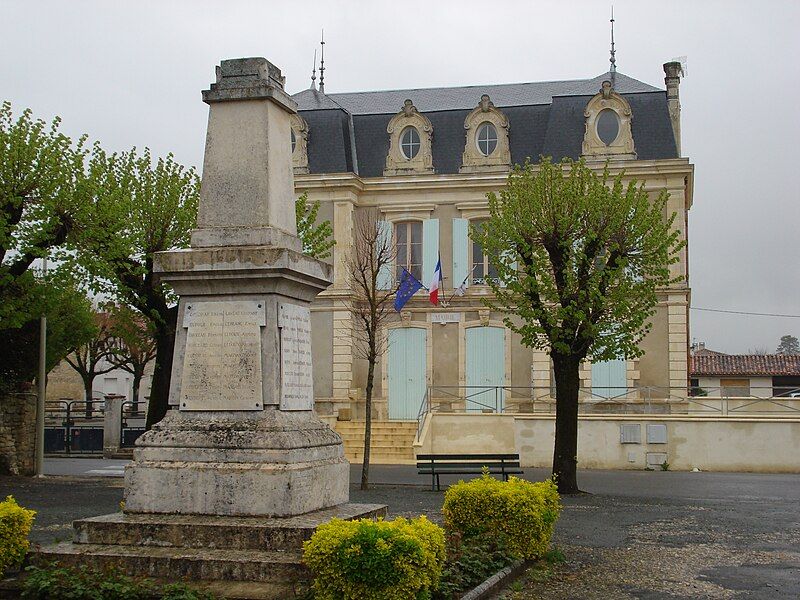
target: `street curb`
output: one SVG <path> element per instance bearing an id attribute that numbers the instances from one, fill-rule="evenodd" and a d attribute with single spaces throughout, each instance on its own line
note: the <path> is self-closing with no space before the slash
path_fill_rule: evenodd
<path id="1" fill-rule="evenodd" d="M 529 562 L 523 560 L 519 560 L 499 571 L 465 594 L 459 600 L 483 600 L 489 597 L 489 595 L 496 591 L 503 585 L 509 581 L 517 577 L 529 566 Z"/>

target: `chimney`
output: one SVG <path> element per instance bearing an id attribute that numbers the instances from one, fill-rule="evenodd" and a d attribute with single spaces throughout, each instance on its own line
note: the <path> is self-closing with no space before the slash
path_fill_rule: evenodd
<path id="1" fill-rule="evenodd" d="M 681 156 L 680 117 L 680 109 L 679 92 L 680 78 L 683 73 L 681 63 L 677 61 L 664 63 L 665 81 L 667 94 L 669 114 L 675 139 L 678 155 Z"/>

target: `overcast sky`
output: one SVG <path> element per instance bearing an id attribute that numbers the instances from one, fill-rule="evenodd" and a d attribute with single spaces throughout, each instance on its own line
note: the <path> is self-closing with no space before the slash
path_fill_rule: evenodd
<path id="1" fill-rule="evenodd" d="M 283 70 L 291 94 L 308 86 L 321 27 L 326 30 L 326 92 L 515 82 L 593 77 L 608 70 L 609 2 L 392 1 L 346 2 L 94 1 L 49 2 L 0 0 L 3 29 L 0 39 L 0 99 L 10 99 L 17 110 L 28 106 L 41 118 L 61 115 L 66 133 L 86 133 L 110 149 L 149 146 L 157 155 L 172 152 L 184 164 L 201 166 L 207 115 L 199 93 L 214 79 L 214 67 L 223 58 L 264 55 Z M 696 167 L 694 205 L 689 215 L 692 302 L 695 307 L 800 315 L 800 155 L 800 1 L 641 2 L 614 1 L 618 69 L 627 75 L 663 88 L 663 62 L 688 55 L 688 77 L 681 83 L 682 151 Z M 782 333 L 800 334 L 800 319 L 729 315 L 691 311 L 691 337 L 723 352 L 742 352 L 759 346 L 773 351 Z"/>

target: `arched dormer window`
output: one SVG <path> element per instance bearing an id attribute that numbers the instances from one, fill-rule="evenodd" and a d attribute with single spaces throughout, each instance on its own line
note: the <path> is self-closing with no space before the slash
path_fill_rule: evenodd
<path id="1" fill-rule="evenodd" d="M 467 117 L 464 124 L 466 131 L 466 142 L 460 172 L 466 173 L 507 170 L 511 162 L 508 133 L 509 123 L 505 115 L 494 106 L 489 96 L 484 94 L 477 106 Z"/>
<path id="2" fill-rule="evenodd" d="M 387 127 L 387 132 L 390 138 L 390 144 L 384 175 L 394 175 L 424 173 L 434 173 L 432 161 L 432 138 L 433 128 L 429 119 L 418 112 L 411 100 L 407 99 L 399 113 L 392 118 Z"/>
<path id="3" fill-rule="evenodd" d="M 613 91 L 610 81 L 604 81 L 600 92 L 589 101 L 585 110 L 585 133 L 582 148 L 582 154 L 587 157 L 629 159 L 636 159 L 636 154 L 631 129 L 632 112 L 629 103 L 620 95 Z"/>
<path id="4" fill-rule="evenodd" d="M 292 161 L 293 169 L 295 174 L 306 174 L 309 172 L 308 167 L 308 157 L 307 152 L 308 132 L 309 130 L 307 122 L 298 114 L 293 114 L 290 118 L 291 131 L 290 136 Z"/>

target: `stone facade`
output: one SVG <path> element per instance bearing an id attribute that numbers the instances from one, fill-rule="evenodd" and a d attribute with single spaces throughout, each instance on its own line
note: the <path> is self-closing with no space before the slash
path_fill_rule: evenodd
<path id="1" fill-rule="evenodd" d="M 314 91 L 295 95 L 308 128 L 295 134 L 308 136 L 309 171 L 295 176 L 295 191 L 321 203 L 319 218 L 332 222 L 336 244 L 333 255 L 334 285 L 319 295 L 311 308 L 315 339 L 321 340 L 314 351 L 316 411 L 323 415 L 346 414 L 362 419 L 367 363 L 353 355 L 345 264 L 351 252 L 351 229 L 359 211 L 376 210 L 392 232 L 401 224 L 421 224 L 422 283 L 428 284 L 433 265 L 440 258 L 444 273 L 443 294 L 449 305 L 433 307 L 422 289 L 386 327 L 383 338 L 398 337 L 396 330 L 418 331 L 408 337 L 424 341 L 415 346 L 415 396 L 402 418 L 392 409 L 394 377 L 391 345 L 376 367 L 374 418 L 414 420 L 427 390 L 439 395 L 430 399 L 452 411 L 466 410 L 464 388 L 476 380 L 470 346 L 478 327 L 503 331 L 492 350 L 495 375 L 490 387 L 505 387 L 503 403 L 505 412 L 529 412 L 539 403 L 553 403 L 554 382 L 548 354 L 527 348 L 502 324 L 502 315 L 487 310 L 482 301 L 492 292 L 480 275 L 476 277 L 472 242 L 467 237 L 470 225 L 488 217 L 487 193 L 503 189 L 511 166 L 537 154 L 583 158 L 599 173 L 607 163 L 612 176 L 624 171 L 623 181 L 638 180 L 653 199 L 663 192 L 668 194 L 667 216 L 674 213 L 673 225 L 681 240 L 687 240 L 688 215 L 693 199 L 694 166 L 679 151 L 678 77 L 673 65 L 665 65 L 666 93 L 616 73 L 617 87 L 604 78 L 566 83 L 560 99 L 553 83 L 335 94 L 330 96 L 339 108 L 320 110 L 326 97 Z M 665 399 L 685 396 L 688 379 L 689 301 L 688 250 L 684 247 L 670 273 L 680 281 L 660 291 L 651 331 L 642 343 L 644 357 L 621 362 L 616 368 L 616 392 L 592 377 L 599 372 L 588 362 L 580 369 L 583 402 L 611 395 Z M 321 160 L 314 144 L 332 144 L 329 133 L 342 128 L 331 114 L 344 113 L 356 143 L 342 145 L 351 155 L 345 168 Z M 402 131 L 411 126 L 418 128 L 421 146 L 417 155 L 408 160 L 398 148 Z M 477 143 L 478 130 L 488 124 L 493 149 L 485 156 Z M 552 102 L 549 118 L 540 106 L 526 106 L 526 93 L 534 98 L 539 85 L 553 98 L 529 100 L 531 105 Z M 532 121 L 550 118 L 537 148 Z M 452 295 L 469 272 L 465 296 Z M 386 123 L 384 139 L 378 138 L 380 123 Z M 399 113 L 396 108 L 403 96 L 408 97 Z"/>
<path id="2" fill-rule="evenodd" d="M 33 393 L 18 393 L 4 395 L 0 400 L 0 474 L 23 475 L 33 475 L 35 471 L 36 413 L 37 407 L 37 396 Z"/>

